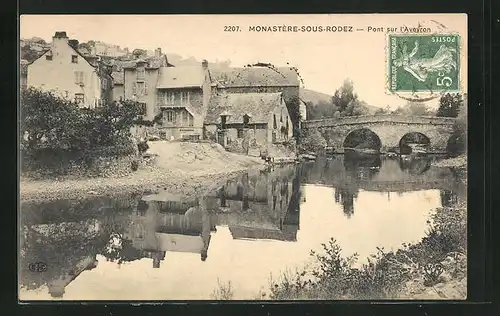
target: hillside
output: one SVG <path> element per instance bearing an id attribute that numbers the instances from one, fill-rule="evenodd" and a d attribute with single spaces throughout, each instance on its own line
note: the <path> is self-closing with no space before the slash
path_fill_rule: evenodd
<path id="1" fill-rule="evenodd" d="M 323 102 L 330 103 L 332 100 L 332 96 L 327 94 L 308 89 L 300 88 L 300 97 L 303 101 L 308 102 L 313 102 L 311 103 L 316 104 L 319 102 Z"/>

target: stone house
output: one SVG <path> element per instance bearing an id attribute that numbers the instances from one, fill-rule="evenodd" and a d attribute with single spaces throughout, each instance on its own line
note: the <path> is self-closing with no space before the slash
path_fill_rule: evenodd
<path id="1" fill-rule="evenodd" d="M 203 126 L 204 120 L 212 94 L 212 89 L 213 85 L 207 61 L 204 61 L 198 66 L 165 67 L 161 68 L 158 82 L 156 86 L 157 92 L 157 104 L 162 114 L 163 121 L 162 122 L 161 132 L 164 137 L 168 139 L 201 139 L 203 136 Z"/>
<path id="2" fill-rule="evenodd" d="M 157 105 L 157 97 L 156 88 L 160 75 L 160 69 L 164 67 L 171 67 L 165 54 L 162 54 L 161 49 L 157 47 L 155 56 L 140 58 L 122 63 L 121 67 L 123 70 L 123 81 L 120 80 L 121 84 L 114 83 L 113 99 L 117 101 L 121 98 L 125 100 L 134 100 L 140 103 L 143 109 L 143 119 L 152 120 L 159 112 Z M 117 74 L 115 72 L 112 77 L 116 78 Z"/>
<path id="3" fill-rule="evenodd" d="M 50 91 L 58 96 L 78 103 L 86 107 L 92 107 L 99 106 L 108 102 L 112 85 L 111 71 L 94 56 L 85 56 L 78 51 L 70 42 L 65 32 L 56 32 L 52 41 L 51 47 L 40 55 L 41 56 L 27 66 L 27 86 L 37 88 L 46 91 Z"/>
<path id="4" fill-rule="evenodd" d="M 214 77 L 218 83 L 218 88 L 228 93 L 277 93 L 281 92 L 290 114 L 294 136 L 299 127 L 300 95 L 299 94 L 300 82 L 298 74 L 293 68 L 287 67 L 255 66 L 254 67 L 232 68 L 212 72 Z"/>
<path id="5" fill-rule="evenodd" d="M 272 93 L 263 92 L 253 93 L 229 93 L 224 92 L 212 97 L 205 120 L 205 138 L 210 139 L 235 152 L 258 155 L 269 150 L 272 146 L 289 141 L 292 137 L 292 121 L 282 93 L 278 92 Z"/>

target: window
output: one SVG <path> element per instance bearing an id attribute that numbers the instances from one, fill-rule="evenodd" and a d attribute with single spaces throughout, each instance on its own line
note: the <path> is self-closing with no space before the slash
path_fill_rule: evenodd
<path id="1" fill-rule="evenodd" d="M 241 138 L 245 137 L 243 135 L 243 129 L 241 128 L 240 127 L 237 131 L 237 138 Z"/>
<path id="2" fill-rule="evenodd" d="M 143 68 L 138 68 L 137 71 L 137 81 L 144 81 L 145 79 L 145 69 Z"/>
<path id="3" fill-rule="evenodd" d="M 72 55 L 71 58 L 72 63 L 78 63 L 78 56 L 76 55 Z"/>
<path id="4" fill-rule="evenodd" d="M 277 125 L 276 116 L 274 113 L 273 118 L 273 129 L 277 129 Z"/>
<path id="5" fill-rule="evenodd" d="M 82 93 L 79 93 L 75 94 L 75 102 L 78 104 L 83 104 L 84 102 L 84 94 Z"/>
<path id="6" fill-rule="evenodd" d="M 180 97 L 181 103 L 184 102 L 189 102 L 190 96 L 189 92 L 186 92 L 184 91 L 180 93 Z"/>
<path id="7" fill-rule="evenodd" d="M 174 111 L 166 111 L 164 112 L 165 114 L 165 119 L 168 123 L 169 122 L 175 123 L 175 118 L 176 120 L 175 113 Z"/>
<path id="8" fill-rule="evenodd" d="M 165 92 L 164 96 L 165 100 L 165 104 L 173 104 L 175 100 L 175 94 L 172 92 Z"/>
<path id="9" fill-rule="evenodd" d="M 146 103 L 142 102 L 140 102 L 139 105 L 140 109 L 140 113 L 138 114 L 142 115 L 145 115 L 147 111 L 147 107 Z"/>
<path id="10" fill-rule="evenodd" d="M 52 55 L 46 55 L 45 58 L 46 56 L 46 60 L 51 61 L 52 61 Z"/>
<path id="11" fill-rule="evenodd" d="M 221 117 L 221 124 L 222 128 L 224 128 L 226 124 L 227 118 L 227 116 L 223 115 Z"/>
<path id="12" fill-rule="evenodd" d="M 84 75 L 84 72 L 82 71 L 76 71 L 74 72 L 75 76 L 75 83 L 78 84 L 83 84 L 84 78 L 83 79 Z"/>
<path id="13" fill-rule="evenodd" d="M 144 92 L 146 91 L 144 82 L 138 82 L 137 85 L 137 94 L 139 95 L 143 95 L 147 94 Z"/>
<path id="14" fill-rule="evenodd" d="M 187 111 L 185 109 L 182 113 L 182 119 L 183 125 L 188 126 L 194 126 L 193 120 L 193 116 Z"/>

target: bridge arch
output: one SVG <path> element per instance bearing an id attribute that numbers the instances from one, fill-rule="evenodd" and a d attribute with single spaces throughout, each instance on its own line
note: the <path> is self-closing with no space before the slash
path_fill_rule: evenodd
<path id="1" fill-rule="evenodd" d="M 421 147 L 423 147 L 421 148 L 427 150 L 431 147 L 431 142 L 430 138 L 426 135 L 420 132 L 408 132 L 402 136 L 399 142 L 399 148 L 401 152 L 402 153 L 411 152 L 412 150 L 412 146 L 417 145 Z"/>
<path id="2" fill-rule="evenodd" d="M 376 133 L 371 130 L 367 128 L 361 128 L 350 131 L 343 141 L 343 148 L 350 148 L 369 149 L 373 149 L 377 151 L 380 151 L 382 144 L 380 137 Z"/>

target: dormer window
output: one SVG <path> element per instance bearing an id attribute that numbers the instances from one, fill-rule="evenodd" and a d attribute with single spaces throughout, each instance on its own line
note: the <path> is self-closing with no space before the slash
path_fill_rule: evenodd
<path id="1" fill-rule="evenodd" d="M 76 55 L 72 55 L 72 60 L 71 58 L 72 63 L 78 63 L 78 56 Z"/>
<path id="2" fill-rule="evenodd" d="M 52 56 L 53 58 L 52 54 L 47 54 L 46 56 L 45 54 L 46 60 L 51 61 L 52 61 Z"/>

